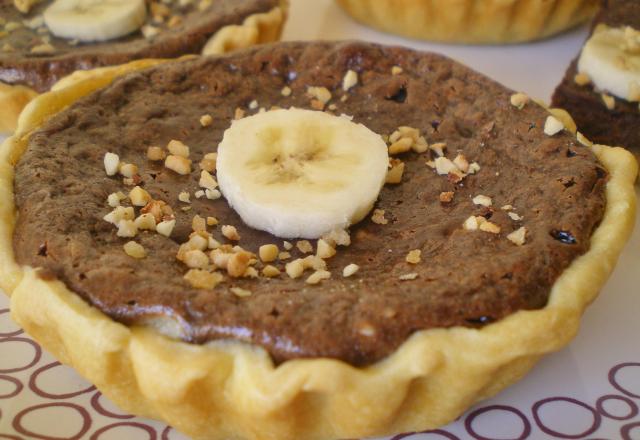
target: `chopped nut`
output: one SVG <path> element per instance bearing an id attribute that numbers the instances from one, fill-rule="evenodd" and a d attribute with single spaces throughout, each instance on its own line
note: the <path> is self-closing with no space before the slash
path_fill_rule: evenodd
<path id="1" fill-rule="evenodd" d="M 337 228 L 322 236 L 321 238 L 333 246 L 349 246 L 351 243 L 351 239 L 348 231 L 343 229 Z"/>
<path id="2" fill-rule="evenodd" d="M 179 201 L 185 203 L 191 203 L 190 197 L 190 193 L 185 191 L 183 191 L 179 193 L 178 198 Z"/>
<path id="3" fill-rule="evenodd" d="M 215 179 L 208 171 L 204 170 L 202 170 L 199 182 L 199 186 L 206 189 L 213 190 L 217 188 L 218 187 L 218 183 Z"/>
<path id="4" fill-rule="evenodd" d="M 232 293 L 238 297 L 242 298 L 251 296 L 252 292 L 249 290 L 237 287 L 233 287 L 230 289 Z"/>
<path id="5" fill-rule="evenodd" d="M 172 140 L 168 143 L 167 148 L 172 155 L 181 157 L 188 158 L 190 154 L 190 148 L 180 141 L 176 140 Z"/>
<path id="6" fill-rule="evenodd" d="M 254 100 L 250 102 L 248 106 L 250 108 L 248 109 L 254 110 L 258 108 L 259 106 L 259 105 L 257 101 L 258 100 Z"/>
<path id="7" fill-rule="evenodd" d="M 513 232 L 507 235 L 507 239 L 518 246 L 521 246 L 525 244 L 526 239 L 527 229 L 524 227 L 520 227 L 520 228 Z"/>
<path id="8" fill-rule="evenodd" d="M 230 276 L 235 278 L 242 277 L 249 266 L 249 262 L 253 256 L 248 252 L 243 251 L 231 255 L 228 260 L 227 267 L 227 271 Z"/>
<path id="9" fill-rule="evenodd" d="M 215 272 L 210 272 L 203 270 L 195 269 L 191 269 L 183 278 L 190 283 L 193 288 L 200 289 L 212 290 L 219 284 L 223 281 L 224 278 L 222 274 Z"/>
<path id="10" fill-rule="evenodd" d="M 160 30 L 158 27 L 151 25 L 146 25 L 142 26 L 141 31 L 145 39 L 150 39 L 154 37 L 159 34 Z"/>
<path id="11" fill-rule="evenodd" d="M 331 277 L 331 273 L 325 270 L 318 270 L 312 274 L 306 279 L 306 283 L 309 284 L 313 285 L 318 284 L 323 280 L 328 279 Z"/>
<path id="12" fill-rule="evenodd" d="M 133 258 L 142 259 L 146 257 L 147 255 L 145 248 L 141 245 L 133 241 L 128 241 L 124 246 L 124 250 L 127 255 Z"/>
<path id="13" fill-rule="evenodd" d="M 603 93 L 602 92 L 601 97 L 605 105 L 608 110 L 614 110 L 615 106 L 615 98 L 609 94 Z"/>
<path id="14" fill-rule="evenodd" d="M 290 258 L 291 258 L 291 254 L 288 252 L 280 252 L 278 255 L 278 259 L 281 260 L 286 260 Z"/>
<path id="15" fill-rule="evenodd" d="M 503 205 L 501 208 L 501 210 L 507 211 L 512 210 L 514 209 L 512 205 L 508 204 L 507 205 Z"/>
<path id="16" fill-rule="evenodd" d="M 135 215 L 133 207 L 126 207 L 118 206 L 112 211 L 108 214 L 103 217 L 103 220 L 107 221 L 107 222 L 117 226 L 121 221 L 126 220 L 133 220 L 135 217 Z"/>
<path id="17" fill-rule="evenodd" d="M 564 124 L 560 120 L 553 116 L 548 116 L 545 122 L 544 133 L 549 136 L 552 136 L 564 130 Z"/>
<path id="18" fill-rule="evenodd" d="M 147 149 L 147 156 L 148 160 L 153 161 L 160 161 L 165 159 L 166 155 L 165 151 L 161 148 L 156 146 L 152 146 Z"/>
<path id="19" fill-rule="evenodd" d="M 516 93 L 512 95 L 511 96 L 510 101 L 512 105 L 520 110 L 521 110 L 528 104 L 530 100 L 529 96 L 523 93 Z"/>
<path id="20" fill-rule="evenodd" d="M 202 127 L 206 127 L 210 126 L 213 122 L 213 117 L 209 114 L 205 114 L 200 117 L 199 121 Z"/>
<path id="21" fill-rule="evenodd" d="M 453 199 L 455 194 L 453 191 L 449 191 L 447 192 L 441 192 L 439 196 L 439 199 L 441 203 L 450 203 Z"/>
<path id="22" fill-rule="evenodd" d="M 574 77 L 574 81 L 577 85 L 581 86 L 585 86 L 591 83 L 591 78 L 585 73 L 577 73 Z"/>
<path id="23" fill-rule="evenodd" d="M 469 167 L 468 174 L 476 174 L 481 169 L 480 165 L 476 162 L 472 162 Z"/>
<path id="24" fill-rule="evenodd" d="M 262 261 L 266 263 L 274 261 L 277 259 L 279 252 L 277 245 L 273 244 L 268 244 L 260 246 L 259 251 L 259 256 Z"/>
<path id="25" fill-rule="evenodd" d="M 358 329 L 358 333 L 366 337 L 374 337 L 377 333 L 375 328 L 372 324 L 368 323 L 364 323 L 360 325 Z"/>
<path id="26" fill-rule="evenodd" d="M 205 191 L 206 198 L 209 200 L 215 200 L 220 199 L 222 195 L 220 191 L 219 190 L 215 190 L 207 189 Z"/>
<path id="27" fill-rule="evenodd" d="M 218 225 L 219 222 L 217 218 L 210 216 L 206 218 L 206 224 L 209 226 L 213 226 Z"/>
<path id="28" fill-rule="evenodd" d="M 227 225 L 223 225 L 221 229 L 222 235 L 226 238 L 232 241 L 238 241 L 240 240 L 240 236 L 235 226 Z"/>
<path id="29" fill-rule="evenodd" d="M 286 86 L 284 87 L 283 87 L 281 91 L 281 95 L 285 97 L 289 97 L 292 93 L 292 91 L 290 87 Z"/>
<path id="30" fill-rule="evenodd" d="M 119 193 L 113 193 L 108 196 L 107 202 L 109 206 L 113 208 L 117 208 L 120 204 L 122 200 L 126 199 L 126 196 L 121 192 L 117 192 Z"/>
<path id="31" fill-rule="evenodd" d="M 203 251 L 198 249 L 194 249 L 185 252 L 182 262 L 188 267 L 194 269 L 202 269 L 207 267 L 210 263 L 209 258 Z"/>
<path id="32" fill-rule="evenodd" d="M 487 207 L 491 207 L 492 205 L 492 200 L 490 197 L 483 195 L 479 195 L 475 197 L 472 200 L 475 205 L 479 205 Z"/>
<path id="33" fill-rule="evenodd" d="M 333 257 L 336 253 L 336 249 L 323 239 L 319 239 L 317 243 L 317 250 L 316 255 L 323 259 L 327 259 Z"/>
<path id="34" fill-rule="evenodd" d="M 291 250 L 293 248 L 293 244 L 287 241 L 284 241 L 283 244 L 284 249 L 287 250 Z"/>
<path id="35" fill-rule="evenodd" d="M 210 254 L 210 258 L 215 266 L 221 269 L 226 269 L 230 258 L 231 258 L 232 254 L 228 252 L 221 246 L 221 247 L 213 250 Z"/>
<path id="36" fill-rule="evenodd" d="M 217 153 L 210 153 L 205 156 L 205 157 L 199 164 L 200 169 L 211 173 L 215 171 L 216 169 Z"/>
<path id="37" fill-rule="evenodd" d="M 41 1 L 42 0 L 14 0 L 13 2 L 15 7 L 22 13 L 25 14 L 29 13 L 29 12 L 34 5 Z"/>
<path id="38" fill-rule="evenodd" d="M 323 259 L 316 255 L 311 255 L 302 259 L 304 268 L 306 269 L 323 270 L 327 269 L 327 263 Z"/>
<path id="39" fill-rule="evenodd" d="M 483 222 L 479 224 L 479 229 L 482 231 L 491 233 L 495 234 L 499 234 L 501 230 L 499 226 L 494 223 L 487 221 Z"/>
<path id="40" fill-rule="evenodd" d="M 200 215 L 195 215 L 192 220 L 192 230 L 196 232 L 206 231 L 206 222 L 204 218 L 199 216 Z"/>
<path id="41" fill-rule="evenodd" d="M 303 274 L 304 270 L 304 265 L 302 259 L 297 259 L 285 265 L 285 270 L 288 276 L 293 279 L 299 278 Z"/>
<path id="42" fill-rule="evenodd" d="M 409 274 L 404 274 L 400 276 L 399 275 L 399 280 L 404 281 L 415 280 L 418 276 L 418 274 L 416 273 L 407 273 Z"/>
<path id="43" fill-rule="evenodd" d="M 385 217 L 385 215 L 386 211 L 381 209 L 375 209 L 371 218 L 372 222 L 376 224 L 383 225 L 384 225 L 388 224 L 388 220 Z"/>
<path id="44" fill-rule="evenodd" d="M 397 184 L 401 183 L 405 167 L 405 163 L 397 159 L 390 159 L 390 168 L 387 173 L 385 183 L 393 184 Z"/>
<path id="45" fill-rule="evenodd" d="M 515 221 L 519 221 L 523 220 L 523 217 L 514 212 L 508 212 L 507 214 L 511 219 Z"/>
<path id="46" fill-rule="evenodd" d="M 156 227 L 156 231 L 160 234 L 166 237 L 170 237 L 173 230 L 176 224 L 176 220 L 168 220 L 160 222 Z"/>
<path id="47" fill-rule="evenodd" d="M 130 191 L 129 196 L 131 202 L 134 206 L 143 207 L 147 205 L 152 199 L 149 193 L 145 190 L 138 186 L 136 186 Z"/>
<path id="48" fill-rule="evenodd" d="M 470 165 L 466 158 L 463 154 L 459 154 L 454 158 L 453 162 L 456 166 L 461 172 L 466 173 L 469 171 Z"/>
<path id="49" fill-rule="evenodd" d="M 156 225 L 156 221 L 154 216 L 149 213 L 145 213 L 147 214 L 142 214 L 134 220 L 135 225 L 138 230 L 144 230 L 155 231 L 157 226 Z"/>
<path id="50" fill-rule="evenodd" d="M 407 263 L 412 264 L 417 264 L 421 262 L 421 250 L 417 249 L 413 250 L 411 250 L 407 255 L 405 259 Z"/>
<path id="51" fill-rule="evenodd" d="M 360 267 L 356 264 L 353 263 L 348 265 L 343 269 L 343 277 L 349 277 L 353 275 L 358 271 Z"/>
<path id="52" fill-rule="evenodd" d="M 104 157 L 104 165 L 107 176 L 113 176 L 117 174 L 119 169 L 120 160 L 118 155 L 113 153 L 107 152 Z"/>
<path id="53" fill-rule="evenodd" d="M 131 238 L 136 236 L 138 231 L 134 221 L 132 220 L 122 220 L 117 224 L 118 228 L 117 236 L 125 238 Z"/>
<path id="54" fill-rule="evenodd" d="M 392 75 L 398 75 L 402 73 L 403 71 L 403 69 L 399 66 L 393 66 L 391 70 Z"/>
<path id="55" fill-rule="evenodd" d="M 36 45 L 31 48 L 30 52 L 34 54 L 50 54 L 55 52 L 56 50 L 54 46 L 53 46 L 49 43 L 44 43 L 42 44 Z"/>
<path id="56" fill-rule="evenodd" d="M 196 199 L 200 199 L 204 197 L 205 197 L 205 191 L 203 190 L 197 190 L 194 194 L 196 198 Z"/>
<path id="57" fill-rule="evenodd" d="M 410 151 L 414 143 L 413 139 L 407 137 L 403 137 L 389 146 L 388 153 L 390 155 L 394 155 L 404 153 Z"/>
<path id="58" fill-rule="evenodd" d="M 134 178 L 138 172 L 138 168 L 136 165 L 128 163 L 121 163 L 119 166 L 119 173 L 123 176 L 127 178 Z"/>
<path id="59" fill-rule="evenodd" d="M 209 236 L 208 239 L 208 246 L 207 244 L 208 249 L 219 249 L 222 245 L 216 240 L 211 236 Z"/>
<path id="60" fill-rule="evenodd" d="M 444 149 L 446 149 L 447 144 L 443 142 L 438 142 L 440 143 L 436 143 L 429 146 L 429 149 L 435 153 L 439 157 L 445 156 L 444 155 Z"/>
<path id="61" fill-rule="evenodd" d="M 281 272 L 278 268 L 272 265 L 268 265 L 263 268 L 262 273 L 265 277 L 271 278 L 279 276 Z"/>
<path id="62" fill-rule="evenodd" d="M 459 170 L 455 164 L 449 159 L 443 156 L 444 157 L 439 157 L 435 159 L 435 163 L 436 171 L 438 175 L 447 175 L 453 172 L 458 174 Z"/>
<path id="63" fill-rule="evenodd" d="M 235 120 L 243 119 L 245 117 L 246 113 L 244 109 L 238 107 L 238 108 L 235 109 L 234 117 L 234 121 Z"/>
<path id="64" fill-rule="evenodd" d="M 352 70 L 348 70 L 343 79 L 343 83 L 342 85 L 343 89 L 345 92 L 349 90 L 353 87 L 358 84 L 358 73 Z"/>
<path id="65" fill-rule="evenodd" d="M 313 252 L 313 247 L 311 243 L 307 240 L 301 240 L 296 243 L 296 247 L 303 253 L 309 253 Z"/>
<path id="66" fill-rule="evenodd" d="M 477 231 L 481 222 L 482 222 L 487 220 L 483 217 L 469 216 L 471 217 L 467 218 L 463 224 L 463 228 L 466 230 L 471 231 Z"/>
<path id="67" fill-rule="evenodd" d="M 316 99 L 325 105 L 331 100 L 332 96 L 331 92 L 325 87 L 307 87 L 307 94 L 311 97 Z"/>
<path id="68" fill-rule="evenodd" d="M 192 161 L 184 157 L 180 156 L 172 155 L 168 155 L 165 161 L 165 167 L 181 175 L 188 175 L 191 171 L 191 165 Z"/>

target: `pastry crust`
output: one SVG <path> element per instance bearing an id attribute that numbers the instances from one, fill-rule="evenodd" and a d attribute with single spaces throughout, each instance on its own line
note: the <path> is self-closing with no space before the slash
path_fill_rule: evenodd
<path id="1" fill-rule="evenodd" d="M 408 37 L 444 42 L 483 44 L 492 44 L 515 43 L 545 38 L 572 27 L 586 20 L 594 15 L 598 7 L 598 0 L 408 0 L 336 0 L 344 9 L 358 21 L 383 31 Z"/>
<path id="2" fill-rule="evenodd" d="M 212 55 L 225 53 L 235 50 L 245 48 L 258 44 L 278 41 L 281 35 L 288 12 L 288 1 L 282 0 L 281 5 L 265 13 L 254 14 L 247 17 L 241 25 L 227 25 L 218 30 L 209 40 L 202 51 L 202 55 Z M 0 119 L 0 134 L 12 134 L 17 126 L 18 117 L 28 102 L 39 94 L 28 86 L 7 84 L 0 81 L 0 106 L 3 110 Z M 77 71 L 60 80 L 53 88 L 58 89 L 65 87 L 70 83 L 89 76 L 85 71 Z"/>
<path id="3" fill-rule="evenodd" d="M 264 349 L 234 341 L 219 341 L 200 346 L 170 339 L 151 328 L 122 326 L 86 303 L 62 283 L 16 263 L 11 243 L 16 217 L 13 195 L 14 166 L 26 147 L 30 133 L 48 117 L 111 80 L 124 71 L 141 69 L 139 64 L 101 70 L 68 87 L 39 96 L 22 113 L 17 132 L 0 147 L 0 286 L 11 295 L 12 317 L 59 360 L 73 367 L 123 409 L 134 414 L 163 420 L 196 439 L 243 439 L 304 440 L 367 437 L 440 426 L 453 420 L 473 403 L 491 396 L 523 376 L 542 355 L 563 348 L 576 334 L 582 312 L 593 300 L 611 272 L 636 220 L 634 182 L 639 167 L 633 158 L 625 149 L 596 146 L 591 148 L 611 174 L 606 187 L 607 204 L 604 218 L 592 237 L 590 251 L 575 260 L 554 284 L 547 307 L 539 310 L 521 311 L 481 329 L 461 328 L 424 330 L 415 334 L 387 359 L 362 369 L 335 360 L 320 358 L 288 361 L 276 367 Z"/>

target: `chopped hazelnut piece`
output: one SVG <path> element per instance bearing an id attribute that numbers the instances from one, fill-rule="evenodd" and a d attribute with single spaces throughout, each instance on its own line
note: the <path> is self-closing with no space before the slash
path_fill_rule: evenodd
<path id="1" fill-rule="evenodd" d="M 192 227 L 193 231 L 197 232 L 206 231 L 206 222 L 204 218 L 198 215 L 195 215 L 192 220 Z"/>
<path id="2" fill-rule="evenodd" d="M 148 160 L 153 161 L 160 161 L 165 159 L 166 155 L 165 151 L 161 148 L 156 146 L 152 146 L 147 149 L 147 156 Z"/>
<path id="3" fill-rule="evenodd" d="M 183 191 L 179 193 L 178 198 L 179 201 L 185 203 L 191 203 L 190 197 L 190 193 L 186 191 Z"/>
<path id="4" fill-rule="evenodd" d="M 523 93 L 516 93 L 512 95 L 511 96 L 510 101 L 512 105 L 520 110 L 521 110 L 528 104 L 530 100 L 529 96 Z"/>
<path id="5" fill-rule="evenodd" d="M 154 37 L 160 33 L 160 29 L 158 27 L 151 25 L 145 25 L 140 29 L 145 39 L 150 39 Z"/>
<path id="6" fill-rule="evenodd" d="M 203 190 L 197 190 L 194 194 L 196 198 L 196 199 L 200 199 L 204 197 L 205 197 L 205 191 Z"/>
<path id="7" fill-rule="evenodd" d="M 453 191 L 449 191 L 447 192 L 441 192 L 439 196 L 439 199 L 441 203 L 450 203 L 453 199 L 455 194 Z"/>
<path id="8" fill-rule="evenodd" d="M 376 224 L 383 225 L 384 225 L 388 224 L 388 220 L 385 217 L 385 210 L 379 209 L 375 209 L 371 218 L 372 222 Z"/>
<path id="9" fill-rule="evenodd" d="M 479 229 L 482 231 L 494 234 L 499 234 L 501 230 L 499 226 L 494 223 L 487 221 L 483 222 L 479 224 Z"/>
<path id="10" fill-rule="evenodd" d="M 405 259 L 407 263 L 412 264 L 417 264 L 421 262 L 421 250 L 417 249 L 413 250 L 411 250 L 407 255 Z"/>
<path id="11" fill-rule="evenodd" d="M 208 246 L 207 244 L 208 249 L 219 249 L 222 245 L 216 240 L 211 236 L 209 236 L 208 239 Z"/>
<path id="12" fill-rule="evenodd" d="M 549 136 L 552 136 L 564 130 L 565 126 L 560 120 L 555 117 L 550 115 L 546 118 L 544 129 L 544 133 Z"/>
<path id="13" fill-rule="evenodd" d="M 226 238 L 232 241 L 238 241 L 240 240 L 240 236 L 235 226 L 227 225 L 223 225 L 221 229 L 222 235 Z"/>
<path id="14" fill-rule="evenodd" d="M 180 156 L 172 155 L 168 155 L 165 161 L 165 167 L 181 175 L 186 175 L 191 173 L 191 165 L 192 161 L 184 157 Z"/>
<path id="15" fill-rule="evenodd" d="M 124 250 L 127 255 L 133 258 L 138 259 L 144 259 L 147 255 L 145 248 L 141 245 L 133 241 L 128 241 L 124 246 Z"/>
<path id="16" fill-rule="evenodd" d="M 210 254 L 210 258 L 215 266 L 221 269 L 226 269 L 230 258 L 231 258 L 232 254 L 228 252 L 221 246 L 221 247 L 213 250 Z"/>
<path id="17" fill-rule="evenodd" d="M 333 246 L 349 246 L 351 243 L 351 238 L 348 231 L 344 229 L 336 228 L 330 232 L 320 237 Z"/>
<path id="18" fill-rule="evenodd" d="M 287 241 L 284 241 L 283 244 L 284 249 L 287 250 L 287 251 L 292 249 L 293 248 L 293 244 Z"/>
<path id="19" fill-rule="evenodd" d="M 104 220 L 117 226 L 122 220 L 133 220 L 135 217 L 135 213 L 133 207 L 126 207 L 118 206 L 112 211 L 108 214 L 103 217 Z"/>
<path id="20" fill-rule="evenodd" d="M 237 287 L 233 287 L 230 289 L 232 293 L 238 297 L 242 298 L 251 296 L 252 292 L 249 290 Z"/>
<path id="21" fill-rule="evenodd" d="M 155 217 L 149 213 L 145 213 L 147 214 L 142 214 L 134 220 L 135 225 L 138 230 L 143 230 L 156 231 L 157 227 Z"/>
<path id="22" fill-rule="evenodd" d="M 331 92 L 325 87 L 307 87 L 307 94 L 311 97 L 316 99 L 325 105 L 331 100 L 332 96 Z"/>
<path id="23" fill-rule="evenodd" d="M 231 255 L 227 263 L 227 271 L 230 276 L 235 278 L 242 277 L 245 273 L 249 266 L 249 262 L 253 256 L 250 253 L 243 251 Z"/>
<path id="24" fill-rule="evenodd" d="M 333 257 L 336 253 L 336 249 L 323 239 L 319 239 L 317 243 L 317 251 L 316 255 L 323 259 L 327 259 Z"/>
<path id="25" fill-rule="evenodd" d="M 463 228 L 466 230 L 470 231 L 474 231 L 478 230 L 480 221 L 485 221 L 484 217 L 469 216 L 471 217 L 467 218 L 463 224 Z"/>
<path id="26" fill-rule="evenodd" d="M 156 227 L 156 231 L 161 235 L 162 235 L 166 237 L 170 237 L 176 223 L 176 220 L 167 220 L 159 223 Z"/>
<path id="27" fill-rule="evenodd" d="M 285 270 L 288 276 L 293 279 L 299 278 L 303 274 L 304 270 L 304 265 L 302 259 L 297 259 L 285 265 Z"/>
<path id="28" fill-rule="evenodd" d="M 527 231 L 526 227 L 522 227 L 507 235 L 507 239 L 518 246 L 521 246 L 525 244 Z"/>
<path id="29" fill-rule="evenodd" d="M 120 160 L 118 155 L 113 153 L 107 152 L 104 157 L 104 165 L 107 176 L 113 176 L 117 174 L 119 170 Z"/>
<path id="30" fill-rule="evenodd" d="M 290 253 L 285 251 L 286 252 L 280 252 L 278 255 L 278 259 L 281 260 L 286 260 L 292 257 Z"/>
<path id="31" fill-rule="evenodd" d="M 306 269 L 323 270 L 327 269 L 327 263 L 323 259 L 316 255 L 311 255 L 302 259 L 304 268 Z"/>
<path id="32" fill-rule="evenodd" d="M 390 159 L 390 168 L 387 173 L 385 183 L 393 184 L 397 184 L 401 183 L 405 167 L 405 163 L 397 159 Z"/>
<path id="33" fill-rule="evenodd" d="M 492 200 L 490 197 L 483 195 L 479 195 L 475 197 L 472 200 L 475 205 L 478 205 L 487 207 L 491 207 L 492 205 Z"/>
<path id="34" fill-rule="evenodd" d="M 265 277 L 270 278 L 276 277 L 280 275 L 280 270 L 276 267 L 272 265 L 268 265 L 263 268 L 262 273 Z"/>
<path id="35" fill-rule="evenodd" d="M 318 284 L 322 281 L 330 278 L 331 277 L 331 273 L 325 270 L 318 270 L 312 274 L 306 279 L 306 283 L 309 284 L 313 285 Z"/>
<path id="36" fill-rule="evenodd" d="M 348 70 L 343 79 L 342 87 L 345 92 L 349 90 L 353 87 L 358 84 L 358 73 L 353 70 Z"/>
<path id="37" fill-rule="evenodd" d="M 469 171 L 470 165 L 466 158 L 463 154 L 459 154 L 454 158 L 453 162 L 456 167 L 461 171 L 464 173 L 466 173 Z"/>
<path id="38" fill-rule="evenodd" d="M 438 175 L 449 175 L 449 173 L 459 173 L 460 170 L 458 168 L 451 160 L 443 156 L 444 157 L 439 157 L 435 159 L 435 163 L 436 171 Z"/>
<path id="39" fill-rule="evenodd" d="M 416 273 L 407 273 L 409 274 L 404 274 L 400 276 L 399 275 L 399 280 L 404 281 L 415 280 L 418 276 L 418 274 Z"/>
<path id="40" fill-rule="evenodd" d="M 122 200 L 126 199 L 126 196 L 121 192 L 117 192 L 119 193 L 113 193 L 108 196 L 107 201 L 108 205 L 113 208 L 115 208 L 119 207 Z"/>
<path id="41" fill-rule="evenodd" d="M 215 200 L 220 199 L 222 195 L 220 191 L 215 189 L 214 190 L 206 189 L 205 192 L 206 198 L 209 200 Z"/>
<path id="42" fill-rule="evenodd" d="M 217 154 L 218 153 L 207 153 L 202 160 L 199 165 L 201 169 L 206 171 L 210 173 L 214 172 L 216 170 Z"/>
<path id="43" fill-rule="evenodd" d="M 205 114 L 200 117 L 199 121 L 202 127 L 206 127 L 210 126 L 213 122 L 213 117 L 209 114 Z"/>
<path id="44" fill-rule="evenodd" d="M 356 273 L 361 268 L 356 264 L 352 263 L 344 267 L 343 272 L 343 277 L 350 277 Z"/>
<path id="45" fill-rule="evenodd" d="M 199 186 L 205 189 L 214 190 L 218 187 L 218 183 L 215 179 L 208 171 L 204 170 L 202 170 L 199 182 Z"/>
<path id="46" fill-rule="evenodd" d="M 574 77 L 574 81 L 577 85 L 581 86 L 585 86 L 591 83 L 591 78 L 585 73 L 577 73 Z"/>
<path id="47" fill-rule="evenodd" d="M 614 110 L 615 106 L 615 98 L 609 94 L 603 93 L 602 92 L 601 97 L 605 105 L 608 110 Z"/>
<path id="48" fill-rule="evenodd" d="M 508 211 L 512 210 L 515 208 L 510 204 L 506 204 L 508 205 L 503 205 L 501 208 L 501 210 Z"/>
<path id="49" fill-rule="evenodd" d="M 209 258 L 203 251 L 198 249 L 193 249 L 195 250 L 190 250 L 185 253 L 183 261 L 186 266 L 192 269 L 202 269 L 207 267 L 210 263 Z"/>
<path id="50" fill-rule="evenodd" d="M 117 236 L 125 238 L 132 238 L 136 236 L 138 231 L 134 221 L 132 220 L 121 220 L 118 224 L 118 229 Z"/>
<path id="51" fill-rule="evenodd" d="M 360 325 L 359 324 L 358 333 L 363 336 L 368 337 L 374 337 L 377 333 L 377 332 L 375 328 L 372 324 L 368 323 L 364 323 Z"/>
<path id="52" fill-rule="evenodd" d="M 414 142 L 411 138 L 407 137 L 403 137 L 389 146 L 388 151 L 388 155 L 395 155 L 403 153 L 410 151 L 412 146 Z"/>
<path id="53" fill-rule="evenodd" d="M 215 272 L 210 272 L 203 270 L 196 269 L 192 269 L 183 277 L 193 288 L 211 290 L 215 288 L 218 284 L 222 282 L 224 278 L 222 274 Z"/>
<path id="54" fill-rule="evenodd" d="M 136 165 L 128 163 L 121 163 L 119 167 L 119 173 L 123 176 L 127 178 L 134 178 L 134 177 L 138 172 L 138 168 Z"/>
<path id="55" fill-rule="evenodd" d="M 168 143 L 167 148 L 171 154 L 177 156 L 181 157 L 188 158 L 190 154 L 190 148 L 180 141 L 176 140 L 172 140 Z"/>
<path id="56" fill-rule="evenodd" d="M 393 66 L 391 70 L 392 75 L 398 75 L 402 73 L 403 71 L 403 69 L 399 66 Z"/>
<path id="57" fill-rule="evenodd" d="M 507 214 L 511 219 L 515 221 L 519 221 L 523 220 L 523 217 L 514 212 L 508 212 Z"/>
<path id="58" fill-rule="evenodd" d="M 208 226 L 214 226 L 218 225 L 219 222 L 217 218 L 210 216 L 206 218 L 206 222 Z"/>
<path id="59" fill-rule="evenodd" d="M 468 174 L 476 174 L 481 169 L 480 165 L 476 162 L 472 162 L 469 166 Z"/>
<path id="60" fill-rule="evenodd" d="M 260 258 L 263 262 L 267 263 L 275 261 L 278 257 L 279 252 L 278 247 L 274 244 L 268 244 L 260 246 L 258 254 Z"/>
<path id="61" fill-rule="evenodd" d="M 30 52 L 34 54 L 50 54 L 55 52 L 56 50 L 54 46 L 53 46 L 49 43 L 42 43 L 44 44 L 40 44 L 33 46 L 30 50 Z"/>
<path id="62" fill-rule="evenodd" d="M 254 110 L 258 108 L 259 106 L 259 105 L 257 101 L 258 100 L 254 100 L 250 102 L 248 106 L 249 109 Z"/>
<path id="63" fill-rule="evenodd" d="M 443 142 L 439 142 L 439 143 L 430 144 L 429 149 L 432 151 L 439 157 L 445 156 L 444 155 L 444 151 L 446 148 L 447 144 Z"/>
<path id="64" fill-rule="evenodd" d="M 313 252 L 313 247 L 311 243 L 307 240 L 301 240 L 296 243 L 296 247 L 303 253 L 309 253 Z"/>
<path id="65" fill-rule="evenodd" d="M 287 97 L 291 96 L 292 92 L 291 88 L 287 86 L 284 86 L 281 91 L 281 95 L 285 97 Z"/>
<path id="66" fill-rule="evenodd" d="M 130 191 L 129 196 L 131 202 L 134 206 L 143 207 L 147 205 L 152 199 L 149 193 L 145 190 L 138 186 L 136 186 Z"/>

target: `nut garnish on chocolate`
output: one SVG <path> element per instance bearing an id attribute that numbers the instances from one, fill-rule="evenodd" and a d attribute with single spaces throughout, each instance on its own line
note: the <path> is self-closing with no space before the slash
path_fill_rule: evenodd
<path id="1" fill-rule="evenodd" d="M 0 264 L 1 286 L 12 293 L 18 321 L 37 336 L 43 325 L 56 334 L 66 323 L 47 324 L 68 301 L 84 320 L 101 320 L 86 334 L 118 328 L 111 354 L 111 374 L 76 365 L 121 405 L 134 412 L 149 411 L 194 436 L 213 438 L 279 438 L 347 438 L 377 436 L 401 430 L 431 428 L 455 418 L 466 406 L 514 381 L 544 353 L 560 348 L 574 334 L 578 318 L 606 278 L 633 224 L 633 182 L 637 170 L 624 150 L 582 145 L 568 128 L 546 134 L 547 110 L 531 101 L 522 106 L 512 104 L 512 91 L 442 56 L 352 41 L 348 43 L 286 43 L 264 46 L 229 55 L 167 63 L 121 77 L 49 118 L 29 136 L 18 135 L 3 146 L 0 171 L 8 168 L 15 207 L 0 198 L 0 215 L 11 205 L 11 234 L 0 228 L 0 258 L 11 255 L 11 264 Z M 435 390 L 449 390 L 438 398 L 452 406 L 440 416 L 425 400 Z M 154 361 L 157 374 L 133 379 L 131 363 L 137 368 Z M 401 405 L 411 406 L 410 414 L 428 414 L 430 418 L 397 419 Z M 144 383 L 166 377 L 171 369 L 176 387 Z M 137 385 L 123 392 L 114 372 Z M 41 303 L 51 310 L 35 326 Z M 302 426 L 295 408 L 310 408 Z M 80 345 L 65 340 L 65 350 L 80 350 Z M 54 92 L 37 98 L 36 105 L 58 95 Z M 26 300 L 40 288 L 40 302 Z M 202 115 L 211 115 L 210 125 L 201 124 Z M 85 337 L 67 332 L 55 338 Z M 365 415 L 362 402 L 375 403 Z M 544 325 L 551 331 L 530 333 Z M 474 375 L 454 373 L 462 367 Z M 218 424 L 214 412 L 227 420 Z"/>

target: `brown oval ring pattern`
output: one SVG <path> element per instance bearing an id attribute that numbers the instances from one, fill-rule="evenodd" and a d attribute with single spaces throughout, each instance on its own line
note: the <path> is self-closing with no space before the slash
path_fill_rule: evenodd
<path id="1" fill-rule="evenodd" d="M 25 343 L 31 346 L 34 350 L 34 356 L 32 360 L 26 365 L 21 367 L 17 367 L 5 369 L 0 369 L 0 374 L 4 374 L 20 372 L 28 369 L 32 367 L 38 363 L 41 358 L 42 354 L 42 350 L 38 344 L 33 341 L 33 340 L 21 337 L 7 337 L 9 338 L 0 339 L 0 345 L 4 343 L 18 342 Z"/>
<path id="2" fill-rule="evenodd" d="M 3 381 L 11 383 L 16 387 L 13 392 L 6 394 L 0 394 L 0 399 L 6 399 L 11 398 L 17 396 L 21 392 L 24 387 L 21 381 L 17 379 L 7 375 L 0 375 L 0 381 Z"/>
<path id="3" fill-rule="evenodd" d="M 131 419 L 135 417 L 135 416 L 124 414 L 118 414 L 107 410 L 100 402 L 100 397 L 102 397 L 102 393 L 98 390 L 92 397 L 90 402 L 93 409 L 98 413 L 106 417 L 117 419 Z"/>
<path id="4" fill-rule="evenodd" d="M 42 373 L 56 367 L 63 366 L 60 362 L 56 361 L 39 368 L 31 374 L 28 385 L 30 390 L 39 396 L 48 399 L 59 400 L 72 398 L 92 391 L 96 389 L 95 386 L 91 385 L 84 389 L 74 392 L 59 394 L 55 394 L 44 391 L 37 384 L 38 376 Z"/>
<path id="5" fill-rule="evenodd" d="M 98 430 L 93 434 L 91 435 L 90 440 L 100 440 L 100 436 L 104 433 L 109 431 L 115 428 L 122 427 L 132 427 L 141 429 L 149 435 L 148 440 L 157 440 L 157 433 L 155 429 L 148 425 L 142 423 L 136 422 L 118 422 L 104 427 Z M 135 440 L 144 440 L 136 435 Z"/>
<path id="6" fill-rule="evenodd" d="M 47 440 L 80 440 L 90 429 L 92 422 L 89 412 L 81 406 L 73 403 L 65 402 L 58 403 L 48 403 L 37 405 L 24 409 L 17 414 L 14 419 L 12 424 L 15 431 L 19 433 L 36 439 Z M 49 407 L 67 407 L 73 409 L 82 419 L 82 425 L 80 429 L 76 434 L 66 437 L 54 437 L 33 432 L 25 428 L 22 424 L 23 417 L 29 413 Z"/>
<path id="7" fill-rule="evenodd" d="M 20 329 L 17 330 L 12 332 L 0 332 L 0 338 L 10 337 L 17 336 L 24 333 L 24 330 Z M 11 311 L 8 309 L 0 309 L 0 315 L 7 314 Z"/>

